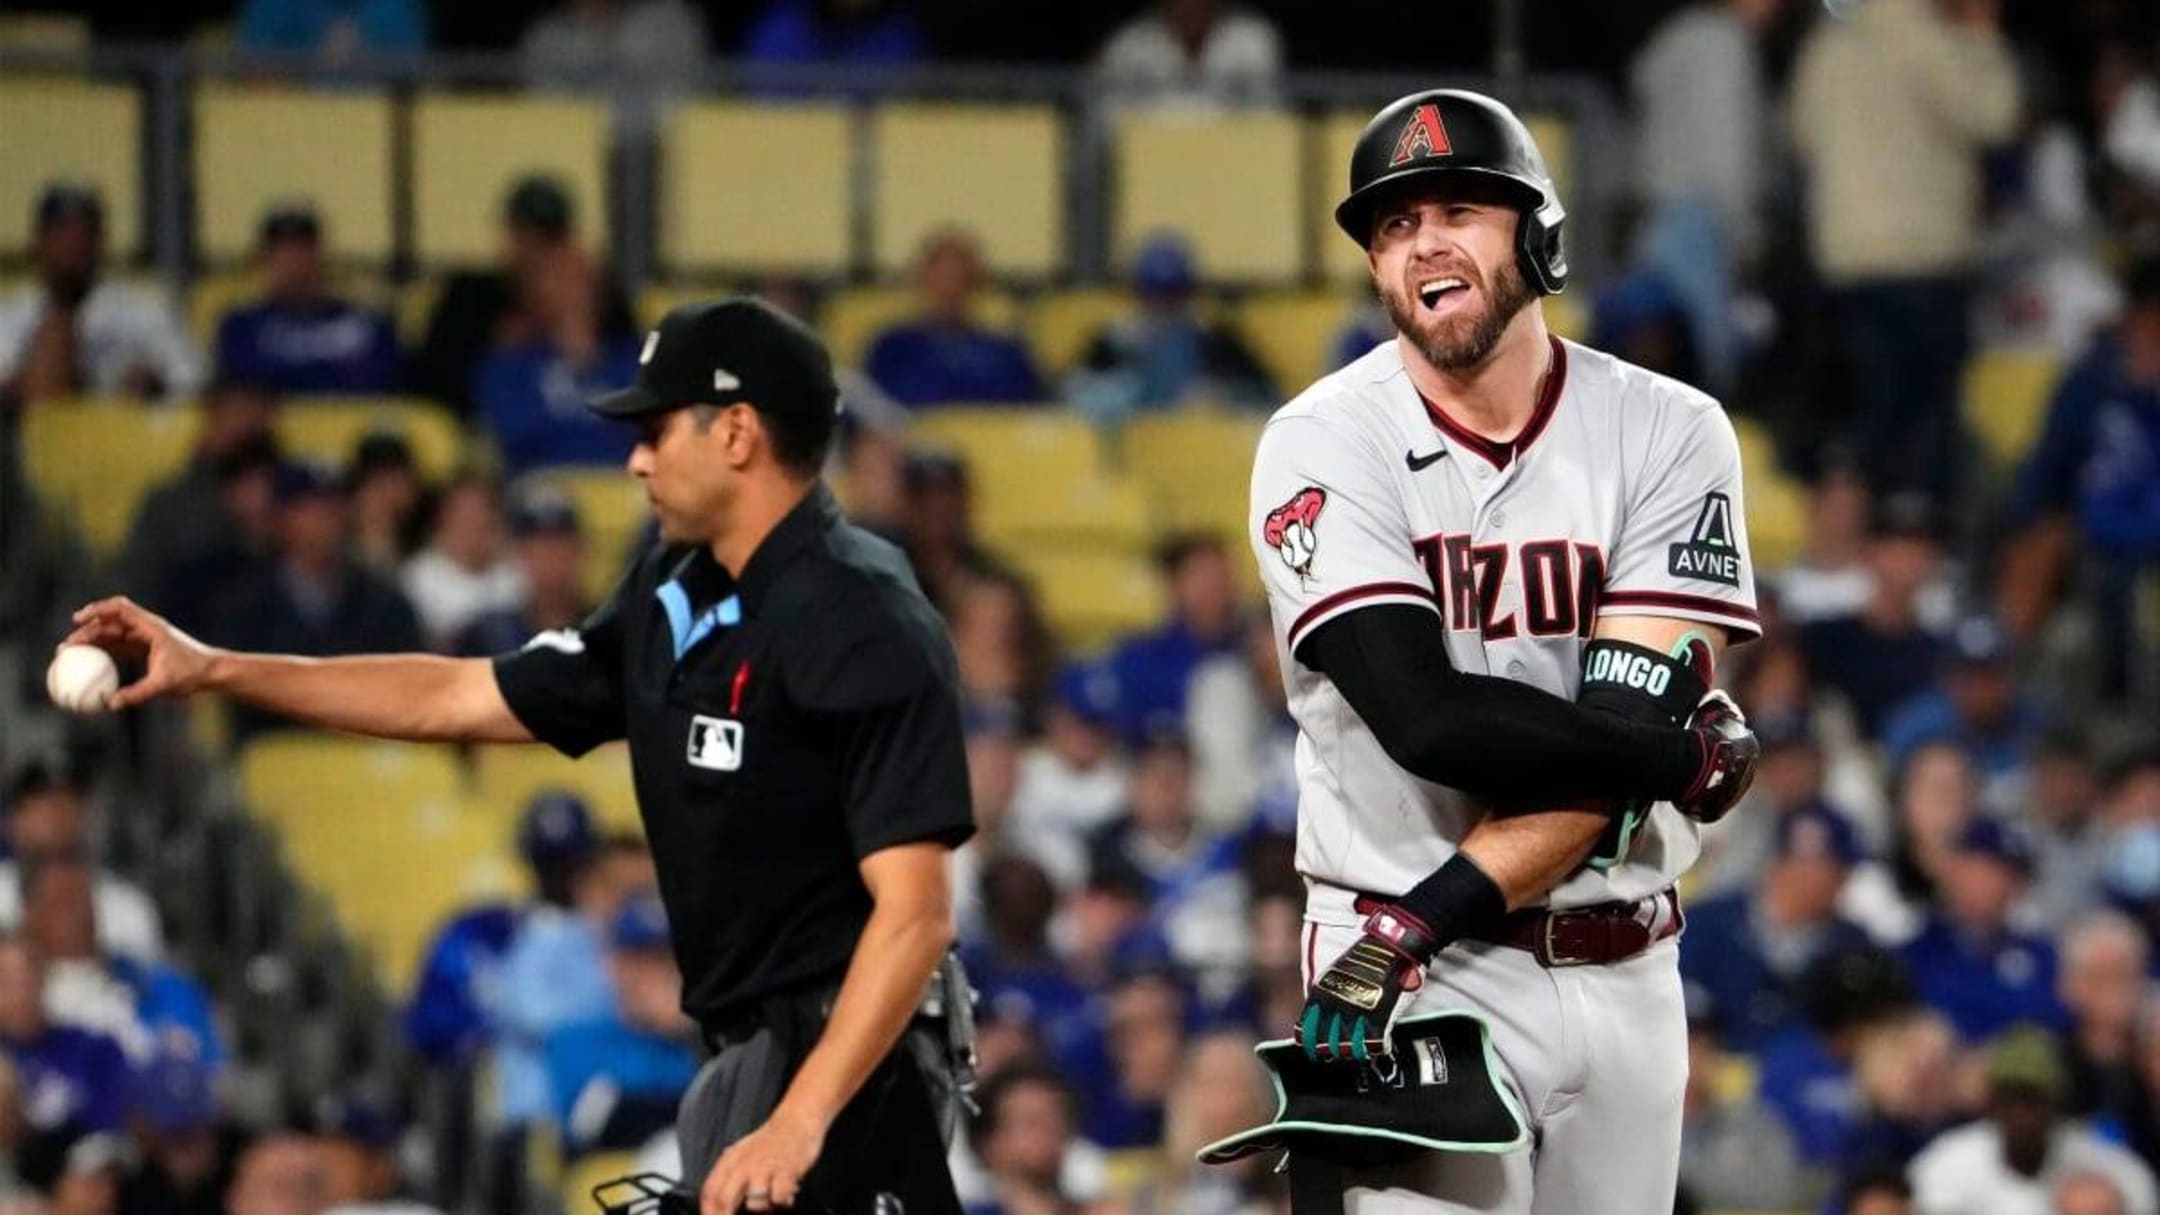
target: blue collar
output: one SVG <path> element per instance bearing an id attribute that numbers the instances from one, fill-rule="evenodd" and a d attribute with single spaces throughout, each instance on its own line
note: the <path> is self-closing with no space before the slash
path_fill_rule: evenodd
<path id="1" fill-rule="evenodd" d="M 656 590 L 656 596 L 666 613 L 672 636 L 674 658 L 678 661 L 689 651 L 718 628 L 738 626 L 743 618 L 740 596 L 732 593 L 693 618 L 690 596 L 678 577 L 662 585 Z"/>

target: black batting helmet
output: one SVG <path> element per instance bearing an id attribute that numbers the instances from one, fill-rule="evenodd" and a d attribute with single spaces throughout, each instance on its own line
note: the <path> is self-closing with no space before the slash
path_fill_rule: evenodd
<path id="1" fill-rule="evenodd" d="M 1565 288 L 1568 271 L 1560 237 L 1565 213 L 1541 154 L 1525 125 L 1508 107 L 1488 96 L 1465 90 L 1443 89 L 1407 95 L 1381 109 L 1362 131 L 1351 156 L 1349 193 L 1334 211 L 1337 224 L 1363 247 L 1369 245 L 1377 198 L 1397 183 L 1419 177 L 1449 174 L 1479 177 L 1507 185 L 1520 200 L 1519 259 L 1526 282 L 1541 294 L 1557 294 Z"/>

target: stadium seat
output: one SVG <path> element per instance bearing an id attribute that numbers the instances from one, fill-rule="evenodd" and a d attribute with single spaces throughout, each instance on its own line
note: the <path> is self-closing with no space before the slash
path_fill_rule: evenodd
<path id="1" fill-rule="evenodd" d="M 133 259 L 143 251 L 140 97 L 134 87 L 63 77 L 16 77 L 0 80 L 0 163 L 8 167 L 0 176 L 0 257 L 17 258 L 28 242 L 33 204 L 46 185 L 58 180 L 94 186 L 105 204 L 107 247 L 116 259 Z"/>
<path id="2" fill-rule="evenodd" d="M 1167 110 L 1127 114 L 1119 120 L 1114 146 L 1113 234 L 1118 265 L 1128 265 L 1139 245 L 1158 230 L 1177 230 L 1190 243 L 1202 275 L 1213 281 L 1282 281 L 1300 276 L 1304 268 L 1304 209 L 1300 196 L 1303 137 L 1295 119 L 1274 113 L 1196 113 Z"/>
<path id="3" fill-rule="evenodd" d="M 851 267 L 852 117 L 844 106 L 705 102 L 678 107 L 669 117 L 662 135 L 663 156 L 660 168 L 660 257 L 667 273 L 690 277 L 726 273 L 842 274 Z"/>
<path id="4" fill-rule="evenodd" d="M 597 1210 L 595 1190 L 637 1171 L 637 1153 L 625 1151 L 587 1153 L 568 1162 L 563 1172 L 561 1187 L 562 1211 L 578 1213 Z M 626 1188 L 609 1192 L 610 1200 L 618 1204 L 635 1196 L 635 1191 Z"/>
<path id="5" fill-rule="evenodd" d="M 1078 655 L 1098 651 L 1117 636 L 1159 624 L 1164 608 L 1163 593 L 1153 565 L 1143 556 L 1086 550 L 1068 551 L 1050 546 L 1029 546 L 999 550 L 1032 584 L 1047 623 L 1068 654 Z"/>
<path id="6" fill-rule="evenodd" d="M 977 529 L 985 541 L 998 549 L 1052 544 L 1068 551 L 1098 551 L 1136 555 L 1145 553 L 1156 534 L 1156 520 L 1150 497 L 1140 485 L 1125 478 L 1093 477 L 1068 483 L 1017 481 L 1012 487 L 988 499 L 975 513 Z"/>
<path id="7" fill-rule="evenodd" d="M 393 105 L 388 94 L 353 91 L 300 91 L 292 89 L 204 85 L 195 94 L 193 156 L 198 252 L 215 264 L 243 261 L 255 249 L 258 223 L 269 204 L 296 198 L 312 202 L 325 224 L 325 248 L 333 259 L 384 266 L 394 258 L 394 202 Z"/>
<path id="8" fill-rule="evenodd" d="M 467 438 L 454 417 L 438 405 L 424 399 L 397 397 L 307 397 L 290 400 L 279 412 L 276 424 L 279 441 L 287 452 L 341 467 L 347 463 L 360 440 L 371 433 L 389 433 L 403 436 L 412 449 L 423 479 L 440 481 L 473 456 Z"/>
<path id="9" fill-rule="evenodd" d="M 1565 339 L 1581 342 L 1588 339 L 1589 317 L 1582 286 L 1578 286 L 1561 295 L 1545 297 L 1542 304 L 1548 328 L 1551 333 Z"/>
<path id="10" fill-rule="evenodd" d="M 281 733 L 256 740 L 243 750 L 238 761 L 239 786 L 252 812 L 274 829 L 298 878 L 325 896 L 345 933 L 374 956 L 380 978 L 391 991 L 407 991 L 428 938 L 450 911 L 471 899 L 508 896 L 517 889 L 517 875 L 498 825 L 466 803 L 456 750 L 445 746 L 418 746 L 303 733 Z"/>
<path id="11" fill-rule="evenodd" d="M 410 280 L 395 288 L 390 300 L 400 341 L 408 351 L 417 351 L 423 346 L 430 321 L 444 285 L 442 277 L 422 276 Z"/>
<path id="12" fill-rule="evenodd" d="M 818 327 L 839 366 L 860 367 L 877 335 L 888 326 L 913 316 L 918 305 L 915 287 L 905 284 L 844 288 L 834 293 L 823 308 Z M 1008 293 L 992 289 L 979 295 L 974 319 L 988 327 L 1011 331 L 1019 314 L 1017 303 Z"/>
<path id="13" fill-rule="evenodd" d="M 949 451 L 968 462 L 977 511 L 987 516 L 1039 494 L 1053 493 L 1106 478 L 1100 445 L 1092 427 L 1078 415 L 1056 407 L 953 407 L 928 410 L 918 414 L 908 436 L 911 446 Z"/>
<path id="14" fill-rule="evenodd" d="M 218 324 L 229 310 L 258 300 L 262 291 L 262 277 L 254 267 L 241 267 L 203 274 L 188 288 L 187 319 L 195 338 L 208 350 L 214 343 Z M 329 289 L 343 298 L 369 306 L 389 308 L 397 301 L 391 288 L 381 280 L 366 273 L 337 274 Z"/>
<path id="15" fill-rule="evenodd" d="M 501 206 L 509 189 L 525 175 L 544 174 L 560 181 L 576 208 L 576 230 L 589 248 L 604 250 L 609 235 L 606 176 L 607 107 L 601 103 L 583 100 L 457 93 L 423 93 L 411 107 L 414 254 L 430 267 L 485 265 L 499 255 Z"/>
<path id="16" fill-rule="evenodd" d="M 1758 571 L 1780 569 L 1798 558 L 1806 538 L 1808 501 L 1806 488 L 1780 466 L 1774 440 L 1765 427 L 1753 418 L 1732 418 L 1741 455 L 1750 553 Z"/>
<path id="17" fill-rule="evenodd" d="M 1979 351 L 1966 364 L 1963 383 L 1966 421 L 1993 462 L 2008 466 L 2021 459 L 2041 433 L 2052 392 L 2063 374 L 2060 362 L 2049 351 L 2000 348 Z"/>
<path id="18" fill-rule="evenodd" d="M 588 598 L 597 603 L 616 587 L 650 521 L 650 512 L 640 484 L 621 469 L 563 468 L 534 471 L 521 478 L 521 485 L 547 485 L 571 498 L 579 511 L 587 553 L 583 575 L 583 588 Z"/>
<path id="19" fill-rule="evenodd" d="M 1064 163 L 1056 114 L 1050 107 L 895 103 L 879 106 L 871 119 L 874 212 L 871 230 L 871 267 L 878 274 L 898 273 L 909 266 L 924 235 L 941 226 L 956 225 L 971 231 L 980 241 L 987 268 L 996 275 L 1043 277 L 1063 268 Z"/>
<path id="20" fill-rule="evenodd" d="M 1280 399 L 1287 401 L 1331 369 L 1336 344 L 1359 301 L 1340 290 L 1265 292 L 1241 301 L 1232 308 L 1233 321 L 1274 382 Z"/>
<path id="21" fill-rule="evenodd" d="M 548 789 L 566 790 L 584 798 L 607 829 L 642 833 L 627 747 L 612 742 L 575 761 L 546 746 L 499 746 L 476 748 L 473 757 L 473 787 L 476 804 L 503 829 L 507 847 L 519 815 L 534 796 Z"/>
<path id="22" fill-rule="evenodd" d="M 1254 416 L 1213 411 L 1194 411 L 1143 416 L 1126 423 L 1118 438 L 1119 467 L 1149 492 L 1162 530 L 1209 533 L 1218 537 L 1230 548 L 1232 566 L 1248 593 L 1258 591 L 1253 562 L 1246 557 L 1248 542 L 1244 539 L 1250 507 L 1251 466 L 1263 419 Z"/>
<path id="23" fill-rule="evenodd" d="M 92 31 L 88 18 L 80 16 L 35 12 L 0 14 L 0 49 L 54 54 L 86 51 L 91 47 Z"/>
<path id="24" fill-rule="evenodd" d="M 1129 292 L 1112 288 L 1086 288 L 1045 293 L 1034 301 L 1023 315 L 1023 328 L 1044 375 L 1056 379 L 1067 375 L 1080 362 L 1098 331 L 1109 322 L 1128 313 L 1137 305 Z"/>
<path id="25" fill-rule="evenodd" d="M 196 433 L 198 414 L 191 406 L 146 406 L 129 400 L 91 398 L 47 403 L 22 412 L 25 473 L 32 492 L 44 506 L 73 527 L 95 556 L 106 560 L 118 554 L 146 493 L 184 467 Z"/>

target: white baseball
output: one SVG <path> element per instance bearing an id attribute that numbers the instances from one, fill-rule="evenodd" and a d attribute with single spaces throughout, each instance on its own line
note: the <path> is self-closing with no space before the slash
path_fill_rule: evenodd
<path id="1" fill-rule="evenodd" d="M 113 660 L 103 649 L 93 645 L 69 644 L 58 649 L 48 669 L 46 683 L 48 694 L 53 703 L 70 712 L 85 715 L 101 713 L 109 710 L 111 697 L 119 686 L 119 675 Z"/>

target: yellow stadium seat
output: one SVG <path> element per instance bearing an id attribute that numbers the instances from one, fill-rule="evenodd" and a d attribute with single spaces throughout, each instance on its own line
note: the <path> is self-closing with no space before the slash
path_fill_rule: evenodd
<path id="1" fill-rule="evenodd" d="M 1051 107 L 895 103 L 878 107 L 871 122 L 876 204 L 871 231 L 871 264 L 876 273 L 895 273 L 909 266 L 924 235 L 943 225 L 967 228 L 980 242 L 986 265 L 995 274 L 1041 277 L 1062 268 L 1064 175 L 1058 119 Z"/>
<path id="2" fill-rule="evenodd" d="M 557 789 L 575 793 L 587 802 L 598 819 L 610 829 L 642 833 L 627 747 L 612 742 L 575 761 L 545 746 L 500 746 L 477 748 L 472 759 L 476 803 L 505 830 L 504 841 L 531 798 L 544 791 Z"/>
<path id="3" fill-rule="evenodd" d="M 1076 414 L 1054 407 L 1011 406 L 1007 407 L 953 407 L 928 410 L 917 415 L 908 435 L 911 446 L 953 452 L 968 463 L 977 510 L 993 514 L 1009 500 L 1028 494 L 1050 492 L 1102 479 L 1104 473 L 1101 446 L 1092 427 Z"/>
<path id="4" fill-rule="evenodd" d="M 390 301 L 401 342 L 411 351 L 417 351 L 423 345 L 435 306 L 441 295 L 445 280 L 432 276 L 423 276 L 411 280 L 396 288 Z"/>
<path id="5" fill-rule="evenodd" d="M 1249 490 L 1253 458 L 1263 420 L 1255 416 L 1214 411 L 1194 411 L 1141 416 L 1128 422 L 1119 434 L 1119 467 L 1149 492 L 1161 530 L 1210 534 L 1224 542 L 1243 591 L 1257 594 L 1258 581 L 1246 533 L 1250 513 Z"/>
<path id="6" fill-rule="evenodd" d="M 1045 376 L 1064 377 L 1080 362 L 1099 330 L 1110 322 L 1131 312 L 1137 305 L 1130 292 L 1111 288 L 1087 288 L 1047 293 L 1036 300 L 1025 314 L 1023 327 Z"/>
<path id="7" fill-rule="evenodd" d="M 1047 622 L 1068 653 L 1079 654 L 1099 650 L 1117 636 L 1152 626 L 1160 621 L 1164 607 L 1163 590 L 1152 563 L 1142 556 L 1089 550 L 1068 551 L 1049 546 L 1028 546 L 1002 550 L 1002 555 L 1030 580 Z"/>
<path id="8" fill-rule="evenodd" d="M 423 479 L 438 480 L 450 474 L 473 454 L 455 418 L 438 405 L 422 399 L 398 397 L 307 397 L 290 400 L 279 412 L 276 427 L 280 443 L 288 452 L 343 467 L 362 438 L 375 432 L 401 435 L 410 444 Z"/>
<path id="9" fill-rule="evenodd" d="M 1339 291 L 1326 290 L 1309 292 L 1273 292 L 1256 295 L 1237 304 L 1231 311 L 1235 324 L 1273 380 L 1280 398 L 1286 402 L 1332 368 L 1332 359 L 1337 342 L 1358 303 Z"/>
<path id="10" fill-rule="evenodd" d="M 258 223 L 269 204 L 291 199 L 311 201 L 324 222 L 325 251 L 334 259 L 386 265 L 394 255 L 393 101 L 384 93 L 206 85 L 196 91 L 193 151 L 198 251 L 216 263 L 245 260 L 256 247 Z"/>
<path id="11" fill-rule="evenodd" d="M 238 762 L 240 789 L 251 810 L 275 831 L 300 880 L 324 894 L 344 931 L 376 959 L 380 979 L 393 991 L 407 990 L 429 936 L 455 907 L 474 899 L 506 897 L 517 889 L 517 873 L 499 826 L 467 804 L 456 751 L 449 747 L 386 743 L 343 737 L 293 733 L 268 736 L 246 746 Z"/>
<path id="12" fill-rule="evenodd" d="M 1758 570 L 1778 570 L 1797 559 L 1806 540 L 1808 499 L 1806 488 L 1779 465 L 1774 437 L 1758 420 L 1746 417 L 1732 417 L 1742 461 L 1750 554 Z"/>
<path id="13" fill-rule="evenodd" d="M 2044 350 L 1991 349 L 1980 351 L 1968 361 L 1964 374 L 1964 399 L 1966 420 L 1993 461 L 2004 466 L 2019 460 L 2037 439 L 2043 426 L 2051 394 L 2063 372 L 2057 357 Z"/>
<path id="14" fill-rule="evenodd" d="M 1125 266 L 1148 236 L 1165 229 L 1180 232 L 1191 245 L 1201 273 L 1210 280 L 1290 280 L 1304 269 L 1304 209 L 1300 195 L 1303 138 L 1295 119 L 1268 113 L 1206 114 L 1172 110 L 1128 114 L 1120 120 L 1115 139 L 1114 237 L 1118 263 Z"/>
<path id="15" fill-rule="evenodd" d="M 629 564 L 649 522 L 650 512 L 640 483 L 621 469 L 561 469 L 537 470 L 521 478 L 521 485 L 547 485 L 568 496 L 578 509 L 586 550 L 585 566 L 582 579 L 587 597 L 596 602 L 611 592 Z"/>
<path id="16" fill-rule="evenodd" d="M 915 316 L 918 306 L 917 292 L 912 285 L 896 284 L 839 289 L 823 308 L 818 327 L 839 366 L 860 367 L 876 337 L 887 327 Z M 975 320 L 993 329 L 1012 330 L 1020 310 L 1011 295 L 994 289 L 983 292 L 976 301 Z"/>
<path id="17" fill-rule="evenodd" d="M 1546 164 L 1547 169 L 1563 201 L 1569 198 L 1573 175 L 1573 124 L 1567 116 L 1550 112 L 1528 112 L 1521 116 Z"/>
<path id="18" fill-rule="evenodd" d="M 1542 298 L 1542 306 L 1548 329 L 1553 334 L 1562 338 L 1579 342 L 1587 340 L 1589 320 L 1588 311 L 1581 288 L 1577 287 L 1575 292 Z"/>
<path id="19" fill-rule="evenodd" d="M 844 106 L 707 102 L 677 107 L 663 130 L 660 193 L 661 261 L 670 274 L 693 275 L 727 272 L 839 274 L 851 267 L 852 117 Z"/>
<path id="20" fill-rule="evenodd" d="M 1090 478 L 1070 483 L 1018 481 L 976 510 L 976 523 L 981 536 L 994 547 L 1004 548 L 1051 543 L 1071 551 L 1090 549 L 1136 554 L 1144 552 L 1155 536 L 1156 522 L 1150 497 L 1141 486 L 1124 478 Z"/>
<path id="21" fill-rule="evenodd" d="M 94 187 L 103 196 L 108 250 L 117 258 L 132 259 L 143 249 L 140 96 L 134 87 L 59 77 L 14 77 L 0 81 L 0 171 L 0 256 L 16 258 L 27 244 L 34 201 L 48 184 L 64 180 Z"/>
<path id="22" fill-rule="evenodd" d="M 596 1200 L 596 1191 L 612 1182 L 636 1172 L 637 1159 L 636 1152 L 591 1152 L 570 1161 L 564 1171 L 562 1185 L 562 1211 L 580 1213 L 601 1209 Z M 623 1205 L 641 1192 L 629 1187 L 607 1188 L 607 1196 L 614 1209 L 623 1209 Z M 631 1209 L 644 1210 L 643 1205 Z"/>
<path id="23" fill-rule="evenodd" d="M 472 266 L 490 263 L 499 255 L 501 205 L 510 188 L 522 178 L 536 173 L 555 178 L 568 193 L 574 206 L 576 230 L 589 248 L 604 249 L 608 232 L 605 164 L 608 116 L 604 104 L 584 100 L 434 92 L 417 98 L 411 108 L 414 254 L 428 266 Z"/>
<path id="24" fill-rule="evenodd" d="M 118 554 L 147 491 L 178 473 L 186 463 L 200 418 L 193 407 L 144 405 L 124 400 L 87 399 L 41 404 L 22 413 L 24 458 L 29 486 L 41 503 L 73 526 L 94 554 L 105 559 Z"/>

